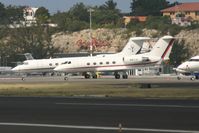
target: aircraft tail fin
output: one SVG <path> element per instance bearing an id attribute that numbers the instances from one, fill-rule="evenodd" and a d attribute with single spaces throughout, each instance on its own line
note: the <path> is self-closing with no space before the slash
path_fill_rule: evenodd
<path id="1" fill-rule="evenodd" d="M 129 55 L 134 55 L 138 53 L 141 49 L 144 42 L 148 40 L 150 40 L 150 38 L 148 37 L 132 37 L 134 38 L 130 38 L 128 42 L 121 52 L 122 54 Z"/>
<path id="2" fill-rule="evenodd" d="M 162 60 L 169 59 L 169 56 L 171 52 L 172 47 L 174 42 L 174 38 L 171 36 L 165 36 L 161 38 L 156 42 L 156 43 L 153 48 L 150 52 L 150 55 L 153 56 L 157 57 L 161 57 Z"/>

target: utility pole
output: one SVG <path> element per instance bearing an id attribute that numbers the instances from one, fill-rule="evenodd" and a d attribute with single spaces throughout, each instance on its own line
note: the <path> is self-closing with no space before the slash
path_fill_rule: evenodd
<path id="1" fill-rule="evenodd" d="M 92 39 L 92 12 L 95 11 L 91 8 L 88 9 L 90 10 L 88 10 L 90 14 L 90 31 L 89 35 L 90 43 L 90 56 L 92 57 L 93 50 Z"/>

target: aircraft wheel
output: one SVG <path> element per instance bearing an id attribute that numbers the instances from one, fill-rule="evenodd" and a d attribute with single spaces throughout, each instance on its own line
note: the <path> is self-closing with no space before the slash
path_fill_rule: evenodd
<path id="1" fill-rule="evenodd" d="M 128 79 L 128 75 L 122 75 L 123 79 Z"/>
<path id="2" fill-rule="evenodd" d="M 89 74 L 85 74 L 85 79 L 89 79 L 90 77 L 90 75 Z"/>
<path id="3" fill-rule="evenodd" d="M 178 76 L 177 79 L 180 80 L 181 80 L 181 77 Z"/>
<path id="4" fill-rule="evenodd" d="M 93 79 L 97 79 L 97 75 L 95 73 L 93 76 Z"/>
<path id="5" fill-rule="evenodd" d="M 115 74 L 115 79 L 120 79 L 120 75 L 119 74 Z"/>
<path id="6" fill-rule="evenodd" d="M 193 81 L 197 78 L 194 77 L 189 78 Z"/>
<path id="7" fill-rule="evenodd" d="M 64 80 L 68 80 L 68 77 L 64 77 Z"/>

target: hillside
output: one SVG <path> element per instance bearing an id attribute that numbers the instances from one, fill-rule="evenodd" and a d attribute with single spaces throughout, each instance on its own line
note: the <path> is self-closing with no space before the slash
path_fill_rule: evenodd
<path id="1" fill-rule="evenodd" d="M 97 52 L 117 52 L 121 50 L 124 46 L 130 37 L 134 37 L 136 36 L 135 32 L 128 32 L 127 30 L 123 29 L 95 29 L 97 30 L 92 30 L 92 42 L 94 46 L 94 51 Z M 59 49 L 66 53 L 81 51 L 88 51 L 89 49 L 90 39 L 89 37 L 90 33 L 88 28 L 87 30 L 83 30 L 78 32 L 68 33 L 62 33 L 64 32 L 54 34 L 52 37 L 52 41 L 55 47 L 59 47 Z M 147 36 L 151 37 L 155 35 L 153 34 L 158 34 L 158 32 L 154 30 L 143 30 L 143 36 Z"/>
<path id="2" fill-rule="evenodd" d="M 132 37 L 136 36 L 135 32 L 128 32 L 127 30 L 123 29 L 95 29 L 97 30 L 92 30 L 92 37 L 93 37 L 92 41 L 94 45 L 94 51 L 97 52 L 116 52 L 121 50 L 124 46 L 130 37 Z M 59 47 L 59 48 L 62 52 L 67 53 L 82 51 L 88 51 L 90 42 L 89 35 L 89 30 L 87 29 L 88 30 L 83 30 L 78 32 L 68 33 L 62 33 L 64 32 L 54 34 L 52 37 L 52 41 L 55 47 Z M 175 36 L 176 37 L 178 38 L 178 44 L 183 43 L 189 50 L 191 56 L 198 55 L 199 51 L 199 30 L 197 29 L 195 30 L 186 31 L 184 30 L 182 31 Z M 160 32 L 159 32 L 155 30 L 148 30 L 144 29 L 141 36 L 156 37 L 161 37 Z"/>
<path id="3" fill-rule="evenodd" d="M 178 38 L 179 44 L 183 42 L 184 41 L 185 46 L 188 48 L 191 56 L 199 55 L 199 29 L 194 29 L 196 30 L 191 30 L 187 31 L 189 30 L 184 30 L 182 31 L 178 34 L 175 36 Z"/>

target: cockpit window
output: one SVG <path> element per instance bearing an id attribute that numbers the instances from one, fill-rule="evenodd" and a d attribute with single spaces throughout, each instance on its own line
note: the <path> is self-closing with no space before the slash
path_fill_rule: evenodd
<path id="1" fill-rule="evenodd" d="M 23 62 L 23 65 L 28 65 L 28 62 Z"/>
<path id="2" fill-rule="evenodd" d="M 71 64 L 71 61 L 66 61 L 61 64 Z"/>
<path id="3" fill-rule="evenodd" d="M 199 62 L 199 59 L 191 59 L 188 61 L 195 61 Z"/>

